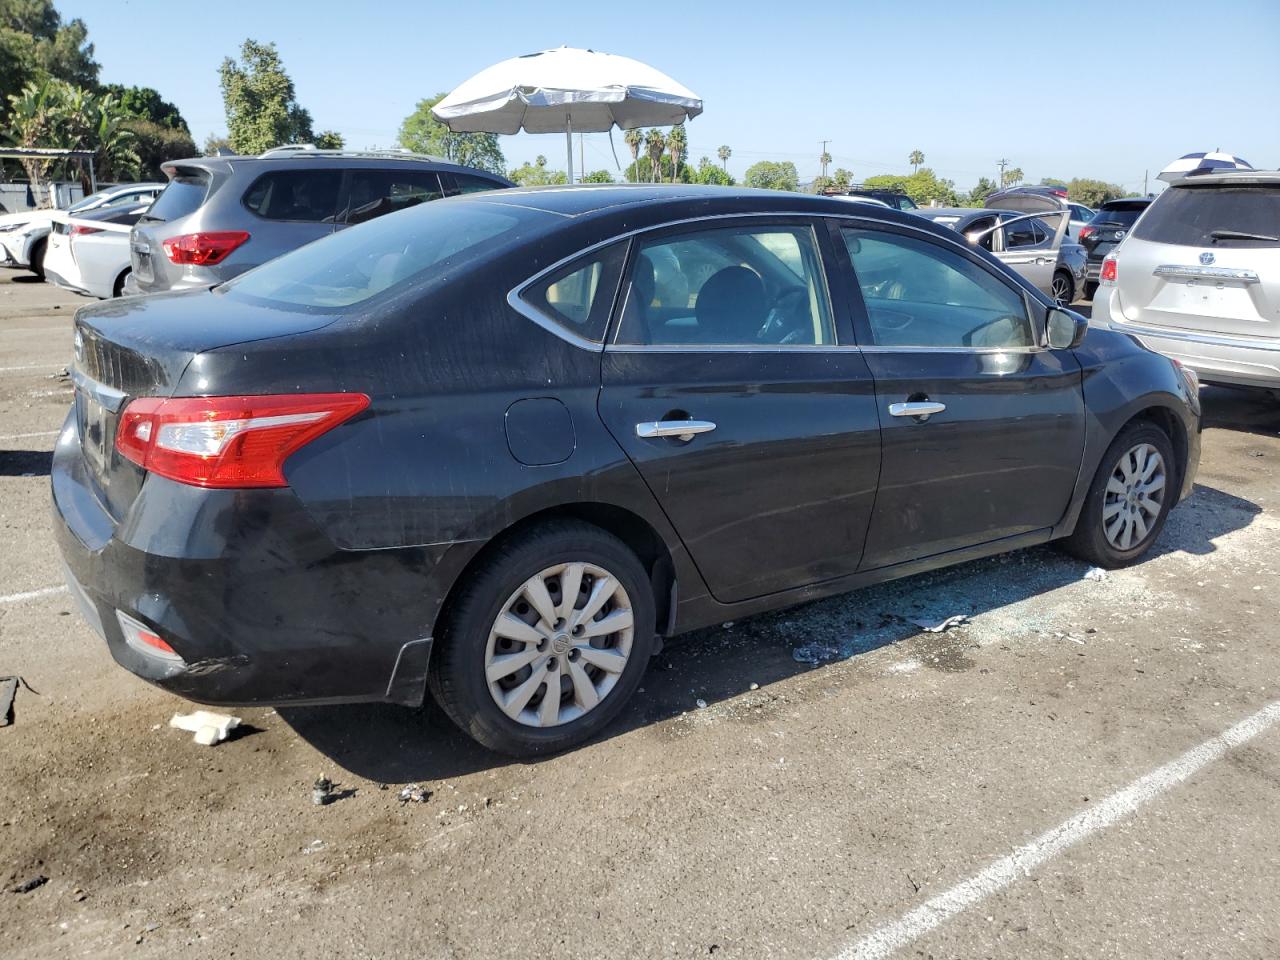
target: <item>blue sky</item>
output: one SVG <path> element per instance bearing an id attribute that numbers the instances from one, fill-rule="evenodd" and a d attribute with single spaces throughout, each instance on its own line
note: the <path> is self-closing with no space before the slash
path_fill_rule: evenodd
<path id="1" fill-rule="evenodd" d="M 336 128 L 352 147 L 393 145 L 399 123 L 422 97 L 445 91 L 497 60 L 565 43 L 644 59 L 698 93 L 706 111 L 687 126 L 692 160 L 731 145 L 730 171 L 738 176 L 757 159 L 792 160 L 804 179 L 817 173 L 820 142 L 857 177 L 908 170 L 907 154 L 919 147 L 928 165 L 966 190 L 982 175 L 994 178 L 1001 156 L 1022 168 L 1028 178 L 1092 176 L 1140 189 L 1143 177 L 1186 151 L 1221 148 L 1262 167 L 1280 167 L 1280 1 L 1242 0 L 1221 4 L 1175 0 L 1147 3 L 934 2 L 840 3 L 789 6 L 778 2 L 557 4 L 384 0 L 366 5 L 345 0 L 224 0 L 203 11 L 166 0 L 56 0 L 61 14 L 85 20 L 106 82 L 152 86 L 180 107 L 199 143 L 209 133 L 226 131 L 216 68 L 246 37 L 275 42 L 317 129 Z M 564 137 L 519 135 L 501 140 L 511 166 L 545 153 L 554 167 L 564 167 Z M 584 144 L 588 169 L 615 168 L 606 135 L 590 135 Z M 628 150 L 615 130 L 619 158 Z"/>

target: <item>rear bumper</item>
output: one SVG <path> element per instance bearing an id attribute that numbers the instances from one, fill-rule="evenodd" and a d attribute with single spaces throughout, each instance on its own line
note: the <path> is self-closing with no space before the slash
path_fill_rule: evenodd
<path id="1" fill-rule="evenodd" d="M 1267 388 L 1280 388 L 1280 341 L 1267 341 L 1148 327 L 1122 322 L 1109 321 L 1111 329 L 1131 334 L 1150 349 L 1175 359 L 1195 371 L 1203 382 Z"/>
<path id="2" fill-rule="evenodd" d="M 86 619 L 103 638 L 116 662 L 136 675 L 186 699 L 217 705 L 287 704 L 386 701 L 416 706 L 422 699 L 431 644 L 430 629 L 440 602 L 425 589 L 437 554 L 430 548 L 344 552 L 325 537 L 291 490 L 218 491 L 187 487 L 152 475 L 119 524 L 102 507 L 82 456 L 73 415 L 58 440 L 52 464 L 53 528 L 71 589 Z M 142 652 L 126 643 L 117 610 L 155 631 L 182 659 L 181 663 Z"/>

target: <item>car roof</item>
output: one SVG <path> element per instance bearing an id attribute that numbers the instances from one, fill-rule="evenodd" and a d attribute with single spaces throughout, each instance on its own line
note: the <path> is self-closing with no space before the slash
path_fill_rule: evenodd
<path id="1" fill-rule="evenodd" d="M 698 215 L 763 212 L 851 215 L 854 206 L 842 198 L 792 192 L 717 186 L 688 185 L 616 184 L 612 185 L 585 185 L 521 188 L 479 193 L 470 196 L 485 202 L 514 205 L 568 217 L 598 215 L 623 207 L 633 211 L 638 207 L 655 209 L 693 203 L 702 208 Z M 864 205 L 865 214 L 914 225 L 922 218 L 888 207 Z"/>
<path id="2" fill-rule="evenodd" d="M 1280 171 L 1254 170 L 1232 170 L 1219 173 L 1210 173 L 1184 177 L 1174 182 L 1172 187 L 1193 187 L 1205 185 L 1252 185 L 1257 184 L 1268 185 L 1280 183 Z"/>
<path id="3" fill-rule="evenodd" d="M 1135 205 L 1146 205 L 1152 203 L 1154 198 L 1146 197 L 1131 197 L 1127 198 L 1120 198 L 1106 201 L 1100 205 L 1099 210 L 1110 208 L 1114 209 L 1128 205 L 1131 207 Z"/>
<path id="4" fill-rule="evenodd" d="M 177 168 L 192 168 L 225 174 L 238 169 L 284 170 L 329 167 L 340 169 L 356 169 L 369 168 L 382 170 L 408 164 L 411 168 L 436 170 L 487 177 L 505 183 L 511 183 L 503 175 L 429 156 L 394 152 L 380 153 L 341 153 L 330 151 L 299 150 L 295 151 L 270 151 L 266 154 L 254 156 L 205 156 L 164 162 L 161 167 L 171 177 Z"/>

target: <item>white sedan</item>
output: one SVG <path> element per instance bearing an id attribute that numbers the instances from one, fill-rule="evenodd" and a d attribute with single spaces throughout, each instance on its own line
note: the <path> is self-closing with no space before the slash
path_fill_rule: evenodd
<path id="1" fill-rule="evenodd" d="M 150 204 L 146 202 L 123 206 L 115 206 L 73 217 L 61 216 L 53 220 L 43 264 L 46 279 L 61 287 L 103 299 L 122 296 L 124 282 L 131 269 L 129 246 L 129 231 Z"/>

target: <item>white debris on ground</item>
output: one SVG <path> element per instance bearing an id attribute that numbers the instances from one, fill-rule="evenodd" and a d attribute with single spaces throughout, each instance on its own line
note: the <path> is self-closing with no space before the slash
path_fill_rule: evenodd
<path id="1" fill-rule="evenodd" d="M 944 632 L 953 627 L 959 626 L 969 621 L 969 616 L 962 614 L 958 614 L 939 619 L 909 619 L 908 621 L 927 632 L 934 633 Z"/>
<path id="2" fill-rule="evenodd" d="M 194 743 L 210 746 L 226 740 L 230 732 L 241 724 L 241 718 L 201 710 L 187 715 L 175 714 L 168 723 L 171 728 L 184 730 L 194 733 Z"/>
<path id="3" fill-rule="evenodd" d="M 1106 570 L 1098 567 L 1091 567 L 1084 575 L 1085 580 L 1097 582 L 1103 582 L 1110 578 Z"/>

